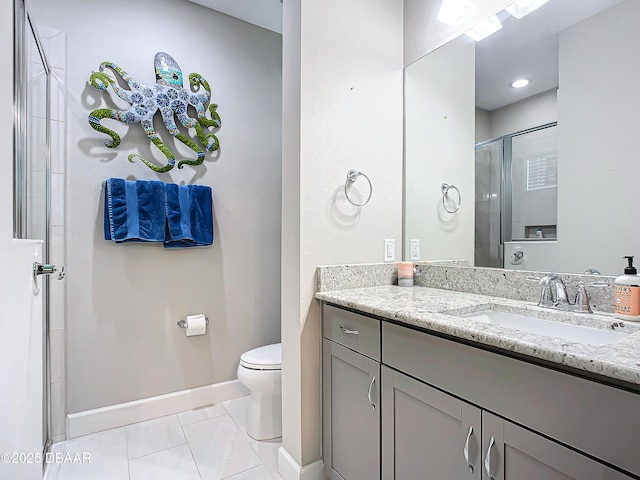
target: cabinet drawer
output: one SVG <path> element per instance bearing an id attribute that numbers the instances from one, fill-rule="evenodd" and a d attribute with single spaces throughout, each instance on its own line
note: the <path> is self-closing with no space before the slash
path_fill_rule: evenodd
<path id="1" fill-rule="evenodd" d="M 380 320 L 375 319 L 361 315 L 329 305 L 323 304 L 323 333 L 324 337 L 376 360 L 380 360 Z"/>

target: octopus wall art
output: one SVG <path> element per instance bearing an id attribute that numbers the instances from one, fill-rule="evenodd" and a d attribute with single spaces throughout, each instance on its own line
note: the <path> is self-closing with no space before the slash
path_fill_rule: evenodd
<path id="1" fill-rule="evenodd" d="M 127 159 L 133 163 L 137 159 L 158 173 L 167 172 L 174 168 L 176 162 L 175 155 L 171 150 L 159 137 L 154 127 L 153 120 L 155 113 L 159 111 L 166 129 L 171 135 L 196 153 L 197 159 L 186 159 L 178 161 L 178 168 L 188 165 L 196 166 L 203 163 L 205 155 L 201 147 L 193 140 L 178 129 L 174 116 L 185 129 L 195 128 L 198 140 L 206 151 L 213 152 L 219 149 L 219 141 L 215 134 L 208 133 L 210 128 L 218 129 L 221 125 L 220 115 L 216 111 L 218 104 L 209 104 L 211 96 L 210 86 L 201 74 L 193 73 L 188 76 L 192 91 L 183 88 L 183 74 L 177 62 L 168 53 L 158 52 L 154 59 L 156 78 L 156 85 L 148 86 L 140 83 L 113 62 L 101 62 L 98 72 L 93 72 L 90 77 L 90 84 L 100 90 L 107 90 L 110 86 L 117 96 L 132 105 L 126 110 L 118 110 L 106 108 L 97 109 L 91 112 L 88 119 L 92 128 L 111 137 L 111 141 L 106 141 L 105 145 L 111 149 L 120 145 L 121 139 L 117 133 L 101 124 L 101 119 L 113 119 L 127 124 L 140 123 L 150 141 L 166 156 L 167 164 L 161 167 L 137 154 L 130 154 Z M 130 88 L 122 88 L 112 76 L 105 72 L 107 68 L 118 74 Z M 189 106 L 195 110 L 196 118 L 190 117 Z M 202 86 L 205 92 L 198 92 Z"/>

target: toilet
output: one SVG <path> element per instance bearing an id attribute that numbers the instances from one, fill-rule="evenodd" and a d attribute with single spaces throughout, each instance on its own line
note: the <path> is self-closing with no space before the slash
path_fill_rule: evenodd
<path id="1" fill-rule="evenodd" d="M 281 343 L 256 348 L 244 353 L 241 357 L 237 372 L 238 380 L 251 391 L 250 400 L 246 416 L 246 433 L 256 440 L 265 440 L 282 436 L 282 405 L 281 370 Z"/>

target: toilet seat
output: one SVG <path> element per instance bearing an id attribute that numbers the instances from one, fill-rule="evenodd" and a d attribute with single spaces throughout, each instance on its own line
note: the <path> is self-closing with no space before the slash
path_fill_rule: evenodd
<path id="1" fill-rule="evenodd" d="M 254 370 L 281 370 L 281 343 L 261 347 L 248 351 L 241 355 L 240 361 L 240 365 L 246 368 Z"/>

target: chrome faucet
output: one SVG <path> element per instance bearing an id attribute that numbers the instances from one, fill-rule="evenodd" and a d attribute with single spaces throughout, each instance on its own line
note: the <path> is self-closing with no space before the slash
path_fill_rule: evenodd
<path id="1" fill-rule="evenodd" d="M 609 286 L 609 282 L 595 282 L 586 284 L 582 281 L 579 282 L 575 300 L 573 303 L 569 300 L 566 286 L 563 280 L 558 274 L 552 273 L 543 276 L 540 280 L 542 286 L 541 297 L 537 306 L 561 310 L 588 313 L 592 313 L 586 288 L 587 285 L 597 287 L 604 287 Z M 536 277 L 529 277 L 532 280 Z"/>
<path id="2" fill-rule="evenodd" d="M 541 296 L 538 306 L 563 310 L 571 310 L 573 306 L 569 300 L 568 297 L 566 286 L 562 278 L 556 274 L 547 274 L 540 280 L 540 284 L 543 286 Z"/>

